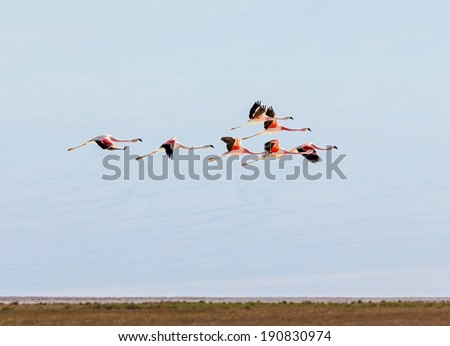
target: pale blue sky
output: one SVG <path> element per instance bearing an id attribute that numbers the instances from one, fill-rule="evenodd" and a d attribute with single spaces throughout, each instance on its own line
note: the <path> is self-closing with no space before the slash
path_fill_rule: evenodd
<path id="1" fill-rule="evenodd" d="M 14 1 L 0 3 L 0 109 L 3 164 L 0 175 L 0 295 L 241 296 L 450 296 L 450 194 L 448 149 L 450 145 L 450 24 L 448 20 L 450 5 L 447 1 L 327 1 Z M 312 127 L 311 133 L 285 133 L 248 140 L 249 149 L 259 151 L 266 140 L 278 138 L 287 149 L 310 140 L 320 145 L 337 145 L 340 153 L 348 154 L 341 166 L 349 179 L 284 181 L 279 170 L 280 180 L 233 181 L 149 181 L 102 181 L 102 158 L 109 153 L 92 146 L 68 153 L 66 149 L 94 136 L 109 132 L 120 138 L 141 137 L 145 142 L 132 145 L 132 154 L 144 154 L 174 135 L 188 145 L 214 144 L 217 148 L 204 154 L 225 152 L 220 136 L 229 135 L 246 136 L 259 130 L 258 125 L 230 133 L 229 128 L 247 120 L 248 107 L 258 98 L 281 114 L 294 116 L 291 127 Z M 311 168 L 323 173 L 323 163 Z M 236 174 L 243 170 L 235 164 Z"/>

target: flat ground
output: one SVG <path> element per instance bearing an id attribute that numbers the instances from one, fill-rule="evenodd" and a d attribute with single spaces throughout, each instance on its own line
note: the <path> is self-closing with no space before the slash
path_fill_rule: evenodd
<path id="1" fill-rule="evenodd" d="M 128 326 L 135 325 L 163 326 L 182 325 L 218 325 L 225 326 L 240 325 L 261 326 L 268 325 L 341 326 L 345 325 L 352 326 L 377 325 L 382 326 L 420 325 L 427 326 L 450 325 L 450 302 L 366 302 L 361 301 L 350 303 L 327 303 L 309 302 L 295 303 L 289 302 L 267 303 L 254 302 L 240 303 L 176 302 L 142 303 L 51 303 L 23 304 L 15 302 L 0 305 L 0 325 L 27 326 L 44 325 L 48 326 L 67 325 L 85 326 L 112 325 Z"/>

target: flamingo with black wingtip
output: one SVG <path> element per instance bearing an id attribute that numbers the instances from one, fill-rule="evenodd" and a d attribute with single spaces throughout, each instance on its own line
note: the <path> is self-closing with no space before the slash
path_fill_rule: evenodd
<path id="1" fill-rule="evenodd" d="M 329 150 L 338 149 L 337 146 L 329 146 L 326 148 L 321 148 L 311 142 L 306 142 L 308 143 L 303 144 L 292 149 L 291 152 L 296 152 L 301 154 L 304 158 L 313 163 L 316 163 L 321 161 L 322 160 L 318 154 L 316 150 Z"/>
<path id="2" fill-rule="evenodd" d="M 136 160 L 140 160 L 146 157 L 154 154 L 161 151 L 165 151 L 166 155 L 171 159 L 173 159 L 173 154 L 175 150 L 179 148 L 188 150 L 191 149 L 199 149 L 214 148 L 214 146 L 210 144 L 199 147 L 188 147 L 179 142 L 176 138 L 177 137 L 173 137 L 165 142 L 157 149 L 145 155 L 137 157 Z"/>
<path id="3" fill-rule="evenodd" d="M 129 147 L 127 146 L 121 148 L 116 145 L 115 142 L 129 142 L 133 143 L 138 142 L 142 142 L 142 139 L 138 138 L 129 140 L 120 140 L 115 138 L 110 134 L 106 134 L 104 135 L 98 136 L 91 139 L 78 146 L 74 147 L 68 149 L 68 151 L 71 151 L 76 149 L 87 145 L 96 143 L 99 147 L 105 150 L 125 150 Z"/>
<path id="4" fill-rule="evenodd" d="M 242 146 L 241 139 L 234 137 L 222 137 L 221 140 L 226 143 L 226 147 L 228 151 L 221 155 L 216 157 L 210 158 L 209 159 L 210 162 L 216 160 L 223 157 L 232 156 L 236 156 L 248 154 L 253 155 L 259 155 L 263 153 L 258 153 L 252 152 L 246 148 Z"/>
<path id="5" fill-rule="evenodd" d="M 243 125 L 231 128 L 231 130 L 235 130 L 236 129 L 244 126 L 262 123 L 273 119 L 270 116 L 266 115 L 266 106 L 262 105 L 261 106 L 261 101 L 256 101 L 251 108 L 249 112 L 249 116 L 250 120 L 249 120 L 245 123 Z M 289 116 L 285 117 L 279 118 L 276 117 L 277 120 L 293 120 L 293 117 Z"/>
<path id="6" fill-rule="evenodd" d="M 273 111 L 273 107 L 269 107 L 267 111 L 266 110 L 266 114 L 269 118 L 269 120 L 265 121 L 264 124 L 264 129 L 253 135 L 246 137 L 242 138 L 242 140 L 245 140 L 259 135 L 265 133 L 274 133 L 284 131 L 311 131 L 310 127 L 305 128 L 297 129 L 288 128 L 278 124 L 278 117 L 277 119 L 274 109 Z"/>
<path id="7" fill-rule="evenodd" d="M 298 152 L 294 152 L 293 150 L 289 150 L 285 149 L 280 146 L 279 140 L 272 140 L 270 141 L 265 143 L 264 146 L 265 151 L 262 154 L 258 159 L 250 162 L 243 163 L 242 166 L 244 166 L 255 163 L 256 162 L 262 160 L 264 160 L 271 157 L 274 158 L 278 159 L 284 156 L 289 155 L 297 155 L 302 154 L 302 153 Z M 312 151 L 305 151 L 303 154 L 308 154 Z"/>

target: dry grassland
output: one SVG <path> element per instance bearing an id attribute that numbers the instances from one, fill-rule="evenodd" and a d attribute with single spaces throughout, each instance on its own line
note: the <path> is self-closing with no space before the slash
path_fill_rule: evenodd
<path id="1" fill-rule="evenodd" d="M 219 325 L 223 326 L 242 325 L 256 326 L 273 325 L 318 326 L 322 325 L 337 326 L 347 325 L 352 326 L 375 325 L 384 326 L 417 325 L 450 326 L 450 302 L 381 302 L 373 303 L 369 302 L 343 303 L 313 303 L 309 302 L 297 303 L 264 303 L 252 302 L 248 303 L 162 302 L 160 303 L 90 303 L 68 304 L 61 303 L 49 304 L 45 303 L 35 304 L 0 304 L 0 325 L 29 326 L 43 325 L 50 326 L 74 325 L 79 326 L 105 326 L 112 325 L 121 326 L 142 325 L 157 326 L 196 325 Z"/>

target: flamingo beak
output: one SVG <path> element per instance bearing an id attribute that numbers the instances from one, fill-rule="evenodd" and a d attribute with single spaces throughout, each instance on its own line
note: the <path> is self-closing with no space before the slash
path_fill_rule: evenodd
<path id="1" fill-rule="evenodd" d="M 138 138 L 137 139 L 138 141 L 143 142 L 142 139 Z"/>
<path id="2" fill-rule="evenodd" d="M 212 145 L 209 146 L 212 148 L 214 148 L 214 146 Z"/>
<path id="3" fill-rule="evenodd" d="M 310 127 L 309 129 L 308 127 L 308 131 L 311 131 Z"/>
<path id="4" fill-rule="evenodd" d="M 291 115 L 289 118 L 290 120 L 294 120 L 294 119 Z"/>
<path id="5" fill-rule="evenodd" d="M 337 146 L 333 146 L 334 149 L 338 149 L 338 147 Z"/>

